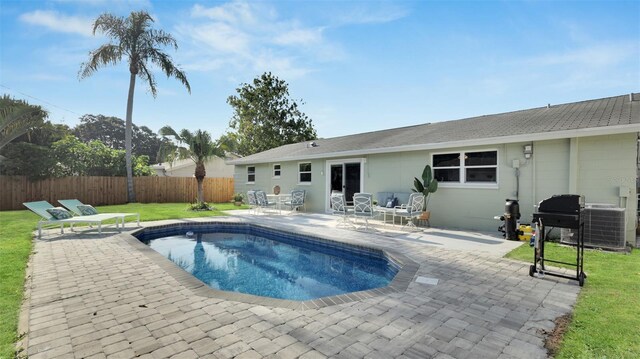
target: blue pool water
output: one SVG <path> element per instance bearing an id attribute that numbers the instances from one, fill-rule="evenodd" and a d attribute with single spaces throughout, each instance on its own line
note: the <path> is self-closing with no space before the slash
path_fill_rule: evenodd
<path id="1" fill-rule="evenodd" d="M 139 238 L 152 248 L 209 286 L 217 289 L 282 299 L 297 300 L 306 300 L 387 286 L 397 272 L 397 267 L 386 259 L 381 252 L 373 252 L 361 251 L 352 247 L 309 239 L 297 240 L 288 235 L 279 235 L 273 231 L 266 231 L 255 236 L 255 230 L 240 229 L 232 230 L 226 228 L 224 233 L 203 233 L 197 230 L 181 230 L 181 234 L 170 235 L 159 238 Z M 192 232 L 189 237 L 185 232 Z"/>

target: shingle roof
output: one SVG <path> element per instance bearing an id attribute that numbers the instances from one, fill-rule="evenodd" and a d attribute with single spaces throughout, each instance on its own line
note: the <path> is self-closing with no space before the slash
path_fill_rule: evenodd
<path id="1" fill-rule="evenodd" d="M 348 152 L 348 154 L 374 152 L 384 152 L 384 149 L 398 149 L 415 146 L 445 144 L 450 142 L 471 141 L 483 139 L 495 139 L 495 143 L 500 143 L 500 137 L 511 136 L 557 133 L 559 137 L 562 132 L 596 128 L 622 127 L 625 132 L 640 132 L 640 96 L 634 93 L 633 102 L 628 94 L 619 96 L 517 111 L 443 122 L 410 126 L 324 139 L 313 140 L 317 146 L 313 147 L 309 145 L 310 141 L 282 146 L 229 162 L 233 164 L 245 164 L 324 157 L 335 157 Z"/>

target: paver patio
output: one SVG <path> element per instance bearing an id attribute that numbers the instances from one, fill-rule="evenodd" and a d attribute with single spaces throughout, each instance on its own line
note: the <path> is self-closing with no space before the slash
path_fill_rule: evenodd
<path id="1" fill-rule="evenodd" d="M 141 251 L 135 238 L 127 233 L 81 233 L 60 235 L 53 229 L 35 243 L 24 315 L 28 323 L 27 352 L 30 358 L 169 358 L 322 358 L 327 357 L 348 358 L 545 358 L 547 354 L 543 346 L 545 332 L 554 328 L 553 319 L 570 311 L 580 290 L 576 282 L 553 278 L 535 279 L 528 276 L 528 264 L 500 258 L 489 250 L 466 251 L 439 245 L 444 238 L 472 240 L 474 235 L 428 229 L 424 234 L 383 232 L 375 234 L 333 228 L 335 223 L 320 215 L 251 217 L 251 221 L 289 230 L 333 238 L 345 242 L 377 246 L 403 254 L 421 265 L 415 276 L 438 280 L 437 285 L 418 283 L 413 279 L 405 291 L 316 309 L 300 310 L 258 305 L 199 295 L 164 270 L 167 265 Z M 248 217 L 235 215 L 222 221 L 246 221 Z M 479 243 L 491 249 L 490 239 L 484 238 Z M 180 221 L 144 222 L 147 226 Z M 495 245 L 503 250 L 511 244 Z M 430 237 L 429 230 L 441 239 Z M 192 221 L 207 221 L 206 217 Z"/>

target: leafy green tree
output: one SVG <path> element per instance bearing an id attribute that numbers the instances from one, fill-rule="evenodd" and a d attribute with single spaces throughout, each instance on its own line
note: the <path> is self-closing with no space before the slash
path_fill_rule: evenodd
<path id="1" fill-rule="evenodd" d="M 88 171 L 89 166 L 94 164 L 98 153 L 91 153 L 87 144 L 81 141 L 77 137 L 70 135 L 52 144 L 51 150 L 58 163 L 55 170 L 55 176 L 57 177 L 85 175 Z"/>
<path id="2" fill-rule="evenodd" d="M 26 176 L 32 180 L 38 180 L 53 177 L 57 163 L 55 156 L 53 156 L 50 148 L 27 142 L 12 142 L 1 151 L 5 158 L 0 162 L 0 174 L 10 176 Z"/>
<path id="3" fill-rule="evenodd" d="M 236 133 L 232 132 L 228 132 L 221 135 L 217 141 L 220 148 L 226 152 L 238 153 L 239 146 L 237 137 L 238 137 Z"/>
<path id="4" fill-rule="evenodd" d="M 260 77 L 254 79 L 252 84 L 242 84 L 236 91 L 238 96 L 231 96 L 226 100 L 235 110 L 229 126 L 237 131 L 236 138 L 238 145 L 237 152 L 244 156 L 260 152 L 287 144 L 300 142 L 317 138 L 317 134 L 312 124 L 312 120 L 299 110 L 297 102 L 289 98 L 288 86 L 286 82 L 269 73 L 263 73 Z"/>
<path id="5" fill-rule="evenodd" d="M 119 150 L 108 147 L 100 141 L 96 140 L 85 143 L 74 136 L 70 135 L 54 143 L 51 150 L 56 161 L 53 175 L 57 177 L 72 176 L 124 176 L 126 173 L 126 154 L 124 150 Z M 135 176 L 144 176 L 153 175 L 154 171 L 148 165 L 148 156 L 133 156 L 134 171 L 133 172 Z"/>
<path id="6" fill-rule="evenodd" d="M 70 134 L 70 130 L 68 126 L 63 124 L 54 124 L 49 121 L 45 121 L 43 125 L 31 129 L 8 144 L 0 150 L 0 153 L 4 158 L 0 165 L 0 174 L 6 175 L 25 176 L 34 180 L 52 177 L 57 164 L 57 161 L 50 148 L 52 144 Z"/>
<path id="7" fill-rule="evenodd" d="M 133 172 L 134 176 L 156 176 L 156 173 L 153 168 L 149 166 L 149 158 L 145 154 L 140 156 L 135 156 L 133 163 Z M 124 156 L 124 151 L 122 151 L 122 156 Z"/>
<path id="8" fill-rule="evenodd" d="M 134 126 L 133 147 L 133 153 L 138 156 L 146 155 L 150 159 L 152 163 L 156 163 L 161 162 L 159 154 L 161 148 L 163 144 L 163 139 L 146 126 L 139 126 L 141 127 Z"/>
<path id="9" fill-rule="evenodd" d="M 88 142 L 94 140 L 98 140 L 110 147 L 116 149 L 125 149 L 125 122 L 119 118 L 110 116 L 86 114 L 80 117 L 80 122 L 73 130 L 75 136 L 84 142 Z M 132 125 L 135 133 L 135 125 Z"/>
<path id="10" fill-rule="evenodd" d="M 7 95 L 3 95 L 0 99 L 0 149 L 18 137 L 26 133 L 31 129 L 43 125 L 45 118 L 49 115 L 40 106 L 32 105 L 23 100 L 14 99 Z"/>
<path id="11" fill-rule="evenodd" d="M 80 139 L 85 142 L 89 142 L 93 140 L 99 140 L 109 147 L 116 149 L 125 149 L 125 121 L 119 118 L 110 116 L 86 114 L 80 118 L 80 122 L 74 129 L 74 134 Z M 133 123 L 132 153 L 137 156 L 146 155 L 155 162 L 157 159 L 162 142 L 161 138 L 149 128 L 145 126 L 138 127 Z"/>
<path id="12" fill-rule="evenodd" d="M 5 147 L 2 152 L 5 159 L 0 162 L 0 172 L 4 175 L 23 175 L 33 179 L 41 179 L 53 177 L 78 176 L 126 176 L 125 159 L 125 151 L 111 148 L 100 141 L 96 140 L 85 143 L 72 135 L 68 135 L 48 146 L 43 146 L 27 142 L 15 142 Z M 134 176 L 150 176 L 155 175 L 155 171 L 149 166 L 149 158 L 145 155 L 133 156 Z"/>
<path id="13" fill-rule="evenodd" d="M 113 41 L 103 45 L 89 54 L 89 61 L 82 64 L 79 74 L 80 79 L 90 76 L 102 67 L 115 64 L 125 59 L 129 67 L 130 77 L 126 115 L 125 138 L 127 184 L 128 202 L 135 202 L 135 196 L 133 184 L 132 145 L 133 130 L 132 125 L 132 117 L 134 93 L 136 77 L 140 77 L 146 83 L 155 99 L 157 94 L 156 81 L 151 71 L 152 65 L 162 70 L 168 78 L 173 77 L 180 81 L 190 93 L 190 86 L 185 73 L 173 64 L 171 57 L 160 49 L 167 46 L 177 49 L 177 42 L 171 35 L 163 31 L 151 28 L 154 19 L 145 11 L 131 12 L 127 18 L 119 17 L 106 13 L 99 16 L 93 24 L 93 33 L 102 32 Z"/>
<path id="14" fill-rule="evenodd" d="M 205 131 L 199 130 L 192 132 L 184 128 L 179 134 L 169 126 L 165 126 L 159 130 L 159 134 L 165 137 L 172 137 L 176 140 L 178 144 L 172 147 L 170 151 L 167 151 L 165 157 L 170 161 L 177 159 L 190 159 L 194 161 L 196 165 L 194 174 L 198 184 L 198 202 L 203 204 L 204 200 L 203 182 L 206 175 L 206 170 L 204 164 L 206 160 L 214 156 L 223 156 L 224 154 L 217 144 L 212 140 L 210 134 Z"/>
<path id="15" fill-rule="evenodd" d="M 31 129 L 26 133 L 16 139 L 11 143 L 24 142 L 46 147 L 50 147 L 52 143 L 58 141 L 68 135 L 72 134 L 71 128 L 64 124 L 55 124 L 49 121 L 45 121 L 42 125 Z"/>

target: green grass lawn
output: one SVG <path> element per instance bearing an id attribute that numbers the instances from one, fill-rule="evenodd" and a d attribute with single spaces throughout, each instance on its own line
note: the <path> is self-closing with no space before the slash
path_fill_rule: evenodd
<path id="1" fill-rule="evenodd" d="M 577 301 L 570 326 L 565 334 L 560 350 L 556 358 L 640 358 L 640 250 L 635 250 L 630 254 L 606 252 L 597 250 L 585 250 L 584 265 L 587 278 Z M 575 248 L 550 243 L 545 246 L 545 257 L 570 263 L 575 262 L 576 253 Z M 530 262 L 533 262 L 533 249 L 526 243 L 506 255 L 506 257 Z"/>
<path id="2" fill-rule="evenodd" d="M 6 211 L 0 212 L 0 358 L 14 358 L 14 344 L 17 340 L 17 322 L 20 304 L 22 300 L 26 264 L 32 248 L 32 234 L 39 220 L 38 216 L 26 210 L 20 211 Z M 141 214 L 141 221 L 202 217 L 219 216 L 226 215 L 223 211 L 249 207 L 237 207 L 230 203 L 220 204 L 215 204 L 216 211 L 188 211 L 185 203 L 150 204 L 137 204 L 133 204 L 97 207 L 100 213 L 115 212 L 137 212 Z M 128 222 L 135 220 L 134 217 L 127 217 Z"/>

